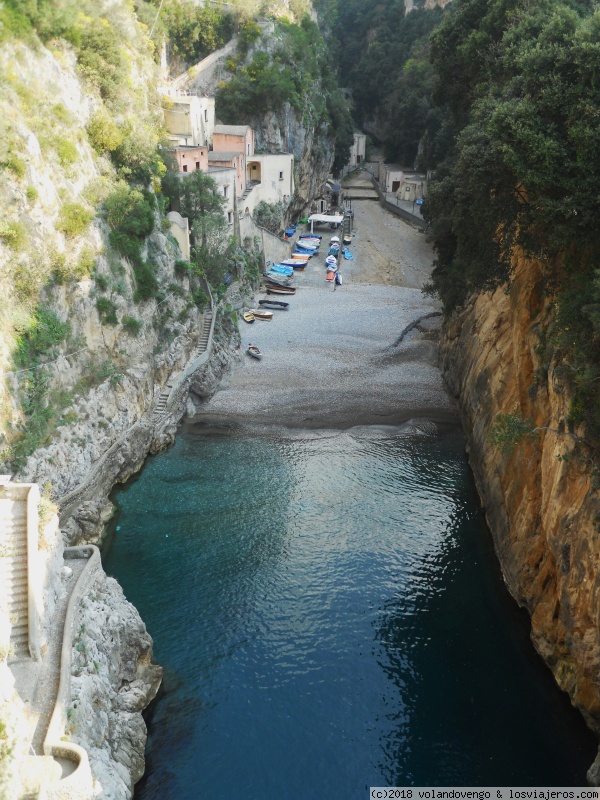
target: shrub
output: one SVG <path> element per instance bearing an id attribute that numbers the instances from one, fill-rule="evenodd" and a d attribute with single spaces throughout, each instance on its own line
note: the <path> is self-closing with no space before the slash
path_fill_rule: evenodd
<path id="1" fill-rule="evenodd" d="M 153 193 L 149 192 L 143 193 L 128 186 L 124 182 L 120 182 L 115 190 L 105 200 L 103 206 L 109 224 L 114 230 L 140 238 L 144 238 L 152 233 L 154 226 L 154 212 L 155 202 Z"/>
<path id="2" fill-rule="evenodd" d="M 39 193 L 37 189 L 33 186 L 29 186 L 26 190 L 26 197 L 29 202 L 33 203 L 39 198 Z"/>
<path id="3" fill-rule="evenodd" d="M 191 269 L 191 265 L 187 261 L 181 260 L 177 260 L 174 264 L 174 273 L 178 278 L 182 278 L 189 274 Z"/>
<path id="4" fill-rule="evenodd" d="M 56 141 L 56 151 L 60 162 L 63 167 L 69 166 L 79 159 L 79 153 L 74 143 L 67 139 L 61 138 Z"/>
<path id="5" fill-rule="evenodd" d="M 62 207 L 56 225 L 57 229 L 63 232 L 67 236 L 71 237 L 79 235 L 85 232 L 94 217 L 94 212 L 79 204 L 75 203 L 65 203 Z"/>
<path id="6" fill-rule="evenodd" d="M 158 288 L 158 283 L 151 265 L 146 262 L 142 261 L 139 265 L 134 265 L 134 273 L 136 281 L 136 290 L 134 293 L 134 301 L 138 302 L 148 300 L 156 296 Z"/>
<path id="7" fill-rule="evenodd" d="M 81 252 L 78 263 L 74 270 L 74 274 L 77 280 L 83 280 L 89 278 L 94 269 L 95 261 L 94 254 L 91 249 L 86 247 Z"/>
<path id="8" fill-rule="evenodd" d="M 257 225 L 261 226 L 274 233 L 278 233 L 281 228 L 283 217 L 283 203 L 270 204 L 265 201 L 260 201 L 257 206 L 254 212 L 254 220 Z"/>
<path id="9" fill-rule="evenodd" d="M 115 32 L 105 19 L 99 19 L 84 18 L 84 24 L 79 26 L 77 31 L 78 45 L 78 58 L 77 69 L 92 87 L 98 91 L 103 99 L 110 101 L 117 100 L 120 89 L 126 79 L 127 74 L 125 58 Z"/>
<path id="10" fill-rule="evenodd" d="M 111 325 L 118 325 L 118 319 L 116 313 L 116 305 L 110 299 L 103 297 L 96 298 L 96 307 L 101 321 L 106 324 Z"/>
<path id="11" fill-rule="evenodd" d="M 26 165 L 25 161 L 12 152 L 4 163 L 7 169 L 11 170 L 17 177 L 17 178 L 21 179 L 25 176 L 26 172 Z"/>
<path id="12" fill-rule="evenodd" d="M 109 234 L 109 242 L 118 253 L 128 259 L 134 265 L 142 261 L 141 252 L 141 244 L 139 240 L 128 234 L 118 230 L 112 230 Z"/>
<path id="13" fill-rule="evenodd" d="M 66 108 L 62 103 L 58 103 L 53 106 L 51 110 L 53 115 L 57 121 L 68 125 L 71 121 L 71 116 L 69 112 Z"/>
<path id="14" fill-rule="evenodd" d="M 122 319 L 122 324 L 125 331 L 130 335 L 134 337 L 138 335 L 141 329 L 143 324 L 141 320 L 135 318 L 128 315 L 124 315 Z"/>
<path id="15" fill-rule="evenodd" d="M 204 308 L 208 304 L 209 300 L 207 295 L 202 288 L 198 287 L 192 290 L 192 297 L 195 303 L 198 308 Z"/>
<path id="16" fill-rule="evenodd" d="M 100 291 L 104 292 L 108 289 L 109 285 L 108 279 L 103 275 L 98 273 L 94 273 L 94 278 L 96 285 Z"/>
<path id="17" fill-rule="evenodd" d="M 15 363 L 22 368 L 38 363 L 40 358 L 48 353 L 51 348 L 61 343 L 66 337 L 70 330 L 69 322 L 62 322 L 56 314 L 46 306 L 40 306 L 32 316 L 27 327 L 23 330 L 18 338 L 15 356 Z"/>
<path id="18" fill-rule="evenodd" d="M 23 224 L 19 222 L 12 222 L 0 227 L 0 239 L 6 244 L 14 250 L 21 250 L 25 244 L 27 236 L 27 230 Z"/>
<path id="19" fill-rule="evenodd" d="M 106 152 L 112 153 L 121 145 L 123 138 L 122 132 L 106 111 L 103 108 L 95 113 L 87 127 L 88 138 L 92 146 L 97 153 L 102 154 Z"/>

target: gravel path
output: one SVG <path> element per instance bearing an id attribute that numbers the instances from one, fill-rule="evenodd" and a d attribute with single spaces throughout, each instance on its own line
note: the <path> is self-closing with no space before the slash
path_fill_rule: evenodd
<path id="1" fill-rule="evenodd" d="M 357 424 L 398 424 L 415 417 L 455 424 L 456 409 L 445 391 L 437 365 L 437 333 L 440 316 L 429 317 L 396 344 L 405 329 L 421 317 L 439 312 L 438 304 L 419 290 L 431 271 L 432 251 L 423 234 L 383 209 L 377 201 L 353 201 L 355 220 L 352 245 L 353 260 L 340 259 L 344 284 L 335 291 L 324 279 L 326 246 L 295 279 L 297 295 L 274 298 L 290 302 L 286 311 L 274 311 L 271 322 L 240 323 L 243 349 L 252 342 L 264 353 L 260 362 L 244 354 L 243 361 L 213 398 L 206 402 L 193 422 L 246 426 L 327 427 L 350 427 Z M 327 244 L 333 232 L 322 228 L 323 241 Z M 266 296 L 258 292 L 256 302 Z"/>

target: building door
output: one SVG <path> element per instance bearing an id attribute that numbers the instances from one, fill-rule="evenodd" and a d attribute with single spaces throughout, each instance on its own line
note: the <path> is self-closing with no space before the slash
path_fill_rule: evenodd
<path id="1" fill-rule="evenodd" d="M 391 190 L 394 194 L 399 189 L 400 185 L 400 181 L 393 181 L 392 184 L 392 188 Z"/>

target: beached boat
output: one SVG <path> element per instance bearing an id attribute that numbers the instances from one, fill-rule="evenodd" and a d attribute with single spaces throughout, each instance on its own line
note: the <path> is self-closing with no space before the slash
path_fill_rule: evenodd
<path id="1" fill-rule="evenodd" d="M 275 272 L 283 275 L 288 277 L 293 274 L 293 266 L 287 266 L 279 264 L 274 264 L 269 267 L 269 271 Z"/>
<path id="2" fill-rule="evenodd" d="M 243 316 L 244 321 L 247 323 L 252 323 L 256 320 L 255 319 L 254 315 L 249 311 L 245 311 L 242 316 Z"/>
<path id="3" fill-rule="evenodd" d="M 247 349 L 247 353 L 254 358 L 258 360 L 262 359 L 262 353 L 258 347 L 248 343 Z"/>
<path id="4" fill-rule="evenodd" d="M 323 236 L 318 234 L 312 233 L 303 233 L 305 234 L 300 234 L 298 238 L 301 239 L 311 239 L 322 240 Z"/>
<path id="5" fill-rule="evenodd" d="M 264 308 L 270 308 L 276 310 L 284 310 L 289 307 L 289 303 L 275 300 L 273 300 L 266 298 L 268 299 L 259 300 L 259 305 Z"/>
<path id="6" fill-rule="evenodd" d="M 254 314 L 255 318 L 259 320 L 268 321 L 272 320 L 273 316 L 273 312 L 269 310 L 261 308 L 256 309 L 252 309 L 252 313 Z"/>
<path id="7" fill-rule="evenodd" d="M 286 277 L 280 273 L 272 272 L 266 272 L 265 276 L 268 281 L 275 284 L 283 286 L 290 286 L 292 282 L 292 277 Z"/>
<path id="8" fill-rule="evenodd" d="M 286 287 L 268 283 L 265 287 L 267 294 L 278 295 L 294 295 L 296 292 L 296 288 L 292 287 Z"/>
<path id="9" fill-rule="evenodd" d="M 295 270 L 301 270 L 305 268 L 308 263 L 308 259 L 290 259 L 282 262 L 281 261 L 281 265 L 291 267 Z"/>

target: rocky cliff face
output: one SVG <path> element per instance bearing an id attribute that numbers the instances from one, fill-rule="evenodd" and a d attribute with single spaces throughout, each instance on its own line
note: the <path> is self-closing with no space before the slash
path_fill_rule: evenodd
<path id="1" fill-rule="evenodd" d="M 508 588 L 519 604 L 530 612 L 532 642 L 552 671 L 560 687 L 566 691 L 593 731 L 600 733 L 600 537 L 599 525 L 600 494 L 588 460 L 588 447 L 577 438 L 583 431 L 566 431 L 565 422 L 569 409 L 569 396 L 555 363 L 540 364 L 538 335 L 554 308 L 541 292 L 541 273 L 537 264 L 520 257 L 515 262 L 515 278 L 508 292 L 504 288 L 475 297 L 446 323 L 442 347 L 442 362 L 445 381 L 459 401 L 468 438 L 470 460 Z M 515 415 L 541 429 L 505 452 L 491 445 L 488 436 L 498 414 Z M 589 779 L 597 784 L 597 775 L 589 774 Z"/>
<path id="2" fill-rule="evenodd" d="M 289 220 L 306 210 L 312 200 L 322 194 L 334 159 L 334 142 L 325 132 L 305 123 L 300 119 L 297 111 L 288 103 L 278 113 L 273 112 L 252 120 L 251 124 L 256 134 L 256 147 L 258 152 L 279 153 L 293 153 L 295 163 L 295 192 L 287 212 Z"/>
<path id="3" fill-rule="evenodd" d="M 88 752 L 93 775 L 102 788 L 102 796 L 116 800 L 126 800 L 132 796 L 134 783 L 144 774 L 144 754 L 146 739 L 146 726 L 141 713 L 155 696 L 162 678 L 162 668 L 152 663 L 152 641 L 136 609 L 125 599 L 122 589 L 116 581 L 102 573 L 82 603 L 80 629 L 73 647 L 70 710 L 68 714 L 70 739 Z"/>

